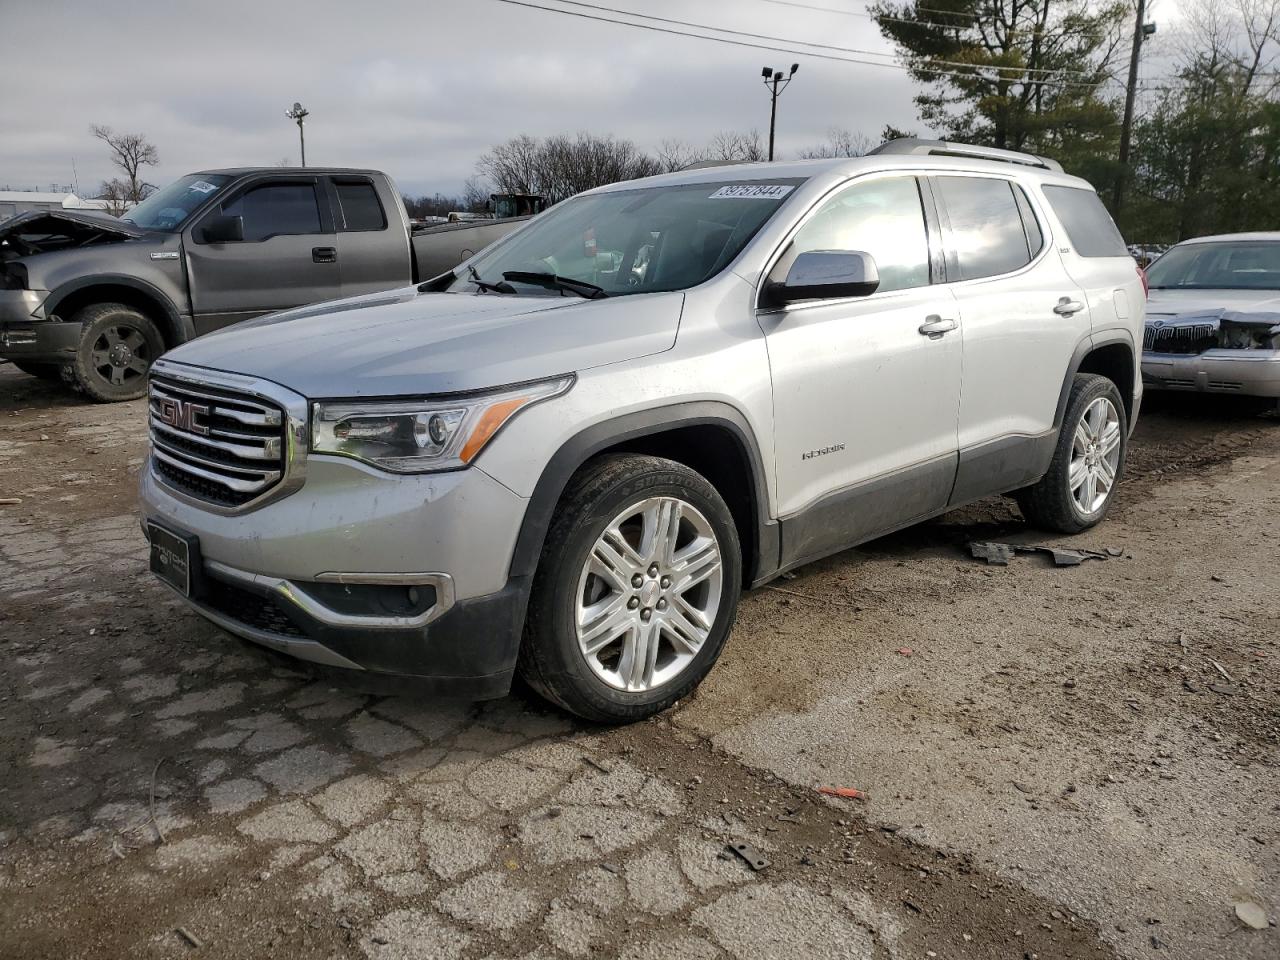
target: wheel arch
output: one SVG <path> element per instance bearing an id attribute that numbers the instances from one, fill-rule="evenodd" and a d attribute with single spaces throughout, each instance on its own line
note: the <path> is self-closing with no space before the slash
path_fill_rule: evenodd
<path id="1" fill-rule="evenodd" d="M 57 315 L 67 319 L 85 307 L 102 303 L 121 303 L 138 310 L 156 322 L 164 339 L 166 348 L 171 348 L 191 338 L 191 332 L 172 300 L 158 288 L 144 280 L 124 275 L 95 275 L 74 280 L 57 288 L 46 301 L 45 308 L 46 317 Z"/>
<path id="2" fill-rule="evenodd" d="M 609 453 L 643 453 L 675 460 L 699 472 L 721 493 L 734 516 L 742 548 L 744 579 L 748 585 L 768 578 L 778 568 L 779 546 L 778 524 L 769 517 L 767 484 L 763 460 L 756 440 L 744 416 L 736 408 L 721 402 L 705 401 L 662 406 L 597 423 L 576 434 L 555 452 L 534 488 L 513 552 L 510 573 L 511 577 L 531 576 L 537 566 L 552 516 L 571 477 L 590 460 Z"/>
<path id="3" fill-rule="evenodd" d="M 1134 410 L 1136 377 L 1138 370 L 1136 351 L 1132 339 L 1127 333 L 1117 331 L 1087 338 L 1076 349 L 1061 388 L 1054 420 L 1055 429 L 1061 427 L 1068 402 L 1074 376 L 1079 373 L 1090 373 L 1103 376 L 1115 383 L 1123 401 L 1127 421 L 1132 422 Z"/>

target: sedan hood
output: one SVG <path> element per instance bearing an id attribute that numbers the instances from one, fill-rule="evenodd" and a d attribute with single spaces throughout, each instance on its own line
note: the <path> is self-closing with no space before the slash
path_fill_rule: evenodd
<path id="1" fill-rule="evenodd" d="M 1184 290 L 1176 289 L 1152 289 L 1149 293 L 1147 304 L 1147 316 L 1170 316 L 1179 314 L 1218 310 L 1228 310 L 1246 312 L 1269 312 L 1280 311 L 1280 291 L 1267 290 L 1207 289 Z"/>
<path id="2" fill-rule="evenodd" d="M 469 391 L 558 375 L 662 352 L 674 344 L 683 303 L 683 293 L 637 295 L 590 301 L 574 297 L 483 294 L 422 293 L 414 287 L 277 313 L 190 342 L 165 355 L 171 361 L 269 379 L 311 398 L 384 397 Z"/>

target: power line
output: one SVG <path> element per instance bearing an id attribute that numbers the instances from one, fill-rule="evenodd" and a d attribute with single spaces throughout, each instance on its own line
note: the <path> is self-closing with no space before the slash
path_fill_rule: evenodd
<path id="1" fill-rule="evenodd" d="M 906 18 L 888 15 L 878 15 L 863 11 L 846 10 L 797 2 L 793 0 L 762 0 L 767 3 L 845 16 L 858 17 L 878 22 L 882 20 L 896 23 L 945 29 L 969 29 L 971 25 L 964 25 Z M 1092 39 L 1105 39 L 1107 35 L 1103 33 L 1090 33 L 1064 30 L 1057 32 L 1039 34 L 1045 38 L 1076 37 Z M 980 19 L 979 15 L 953 11 L 949 11 L 917 5 L 914 9 L 918 12 L 930 13 L 974 20 Z"/>
<path id="2" fill-rule="evenodd" d="M 523 0 L 496 0 L 501 3 L 532 9 L 674 35 L 690 37 L 744 47 L 807 56 L 819 59 L 903 70 L 913 69 L 936 75 L 999 81 L 1034 83 L 1043 86 L 1097 88 L 1104 84 L 1052 79 L 1057 76 L 1087 76 L 1080 71 L 1033 68 L 936 60 L 931 61 L 932 65 L 909 68 L 900 64 L 826 54 L 779 45 L 806 46 L 845 53 L 879 56 L 892 56 L 876 52 L 788 39 L 779 41 L 757 34 L 636 13 L 630 11 L 571 0 L 556 0 L 564 4 L 705 30 L 732 34 L 770 42 L 764 44 L 694 33 L 627 20 L 620 20 L 598 14 L 568 10 Z M 1026 79 L 1013 76 L 985 76 L 978 70 L 1011 71 L 1023 75 Z M 942 70 L 937 67 L 958 67 L 967 72 Z M 1046 74 L 1035 78 L 1030 74 Z"/>

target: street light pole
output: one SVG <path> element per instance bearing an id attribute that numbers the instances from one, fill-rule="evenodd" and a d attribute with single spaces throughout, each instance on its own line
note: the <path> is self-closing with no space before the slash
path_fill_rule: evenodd
<path id="1" fill-rule="evenodd" d="M 770 89 L 771 97 L 771 106 L 768 156 L 769 162 L 774 159 L 776 116 L 777 101 L 782 91 L 791 81 L 798 69 L 798 64 L 793 63 L 785 79 L 781 70 L 775 70 L 769 67 L 763 68 L 762 73 L 763 83 Z"/>
<path id="2" fill-rule="evenodd" d="M 1113 191 L 1112 216 L 1118 217 L 1122 208 L 1129 164 L 1133 121 L 1141 48 L 1144 41 L 1155 33 L 1156 25 L 1144 23 L 1146 0 L 1136 0 L 1136 12 L 1126 95 L 1118 155 L 1119 165 Z"/>
<path id="3" fill-rule="evenodd" d="M 304 121 L 309 114 L 308 110 L 302 106 L 299 102 L 295 102 L 291 108 L 285 112 L 286 117 L 295 120 L 299 128 L 301 167 L 306 167 L 305 150 Z"/>

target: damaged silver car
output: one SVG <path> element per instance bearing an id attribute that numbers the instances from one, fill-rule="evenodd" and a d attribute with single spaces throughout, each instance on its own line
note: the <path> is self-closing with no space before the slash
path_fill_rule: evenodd
<path id="1" fill-rule="evenodd" d="M 1143 382 L 1148 388 L 1280 398 L 1280 232 L 1225 235 L 1201 238 L 1177 244 L 1151 266 L 1147 275 L 1150 286 L 1142 363 Z"/>

